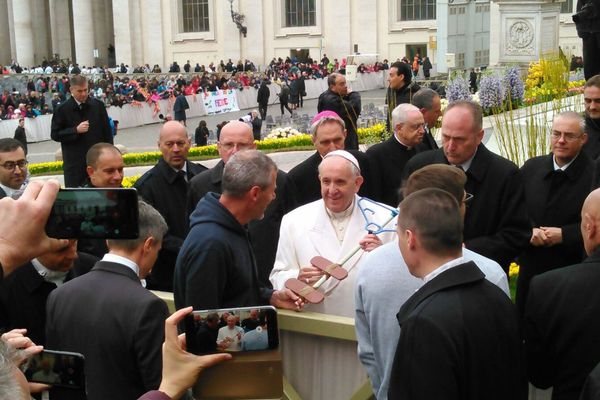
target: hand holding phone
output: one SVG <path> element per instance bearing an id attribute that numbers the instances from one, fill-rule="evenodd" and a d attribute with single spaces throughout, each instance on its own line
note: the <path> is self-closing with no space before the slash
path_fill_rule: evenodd
<path id="1" fill-rule="evenodd" d="M 44 350 L 30 358 L 25 366 L 24 371 L 26 377 L 29 382 L 40 383 L 55 386 L 81 390 L 85 390 L 84 358 L 82 354 L 76 353 L 47 350 Z"/>

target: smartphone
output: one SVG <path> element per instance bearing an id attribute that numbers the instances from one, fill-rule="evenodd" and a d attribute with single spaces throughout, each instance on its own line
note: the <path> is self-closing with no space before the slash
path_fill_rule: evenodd
<path id="1" fill-rule="evenodd" d="M 185 318 L 185 329 L 187 350 L 194 354 L 209 354 L 219 352 L 240 352 L 278 349 L 279 343 L 279 338 L 277 322 L 277 313 L 275 308 L 271 306 L 255 307 L 194 311 Z"/>
<path id="2" fill-rule="evenodd" d="M 58 194 L 51 211 L 46 227 L 46 232 L 49 237 L 65 239 L 134 239 L 139 236 L 138 223 L 138 198 L 136 189 L 117 188 L 107 189 L 85 188 L 68 188 L 59 190 Z"/>
<path id="3" fill-rule="evenodd" d="M 29 359 L 24 368 L 24 374 L 29 382 L 41 383 L 66 388 L 85 390 L 84 357 L 81 353 L 64 352 L 60 351 L 44 350 Z"/>

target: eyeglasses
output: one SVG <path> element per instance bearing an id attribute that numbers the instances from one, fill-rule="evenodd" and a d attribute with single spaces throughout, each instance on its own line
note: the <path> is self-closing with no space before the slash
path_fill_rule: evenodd
<path id="1" fill-rule="evenodd" d="M 464 199 L 463 198 L 463 203 L 468 206 L 472 201 L 474 197 L 474 195 L 469 193 L 466 193 Z"/>
<path id="2" fill-rule="evenodd" d="M 11 171 L 15 170 L 16 166 L 17 166 L 22 170 L 26 168 L 28 164 L 28 160 L 19 160 L 17 161 L 8 161 L 3 164 L 0 164 L 4 169 Z"/>
<path id="3" fill-rule="evenodd" d="M 552 131 L 551 136 L 552 140 L 560 140 L 561 137 L 564 137 L 565 141 L 571 142 L 575 141 L 579 139 L 583 136 L 583 134 L 579 135 L 572 133 L 566 132 Z"/>
<path id="4" fill-rule="evenodd" d="M 423 128 L 421 129 L 425 130 L 427 125 L 424 123 L 420 123 L 418 124 L 409 124 L 408 127 L 412 130 L 418 130 L 419 128 Z"/>

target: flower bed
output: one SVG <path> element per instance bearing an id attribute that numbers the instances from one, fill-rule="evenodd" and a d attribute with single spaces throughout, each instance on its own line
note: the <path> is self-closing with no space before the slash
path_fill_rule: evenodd
<path id="1" fill-rule="evenodd" d="M 304 148 L 313 146 L 311 135 L 301 133 L 291 128 L 289 129 L 299 133 L 283 138 L 268 138 L 264 140 L 256 142 L 258 150 L 266 151 L 275 151 L 292 150 L 296 148 Z M 126 166 L 145 165 L 153 165 L 157 163 L 161 156 L 161 152 L 132 153 L 122 155 Z M 385 124 L 379 124 L 368 128 L 359 128 L 358 133 L 360 143 L 375 143 L 381 141 L 385 136 Z M 33 163 L 29 165 L 29 171 L 31 175 L 38 175 L 62 173 L 62 161 L 55 162 Z M 215 158 L 219 157 L 216 145 L 207 145 L 209 146 L 192 147 L 189 152 L 190 159 L 202 159 Z"/>

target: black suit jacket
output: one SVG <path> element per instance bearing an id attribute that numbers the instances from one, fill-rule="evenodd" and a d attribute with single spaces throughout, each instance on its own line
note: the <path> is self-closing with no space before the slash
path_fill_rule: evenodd
<path id="1" fill-rule="evenodd" d="M 328 89 L 319 96 L 317 108 L 318 112 L 329 110 L 336 112 L 344 121 L 347 134 L 345 141 L 345 148 L 349 150 L 358 150 L 357 121 L 361 111 L 361 98 L 359 92 L 352 92 L 348 95 L 342 96 Z"/>
<path id="2" fill-rule="evenodd" d="M 113 137 L 108 121 L 108 116 L 104 103 L 90 97 L 82 104 L 84 108 L 80 109 L 72 96 L 58 108 L 53 114 L 51 128 L 51 139 L 61 143 L 65 186 L 70 187 L 78 187 L 84 182 L 87 176 L 86 171 L 86 153 L 92 145 L 100 142 L 113 143 Z M 83 134 L 77 134 L 76 128 L 81 122 L 89 120 L 89 131 Z"/>
<path id="3" fill-rule="evenodd" d="M 519 255 L 522 250 L 529 242 L 531 234 L 530 225 L 528 221 L 521 174 L 515 164 L 508 160 L 489 151 L 484 145 L 480 144 L 470 167 L 467 172 L 467 182 L 464 189 L 474 197 L 466 212 L 463 232 L 466 248 L 492 259 L 500 264 L 507 273 L 511 261 Z M 418 154 L 409 161 L 405 169 L 406 176 L 424 166 L 431 164 L 449 164 L 442 149 L 437 149 Z"/>
<path id="4" fill-rule="evenodd" d="M 147 280 L 148 288 L 166 291 L 172 291 L 173 283 L 173 273 L 177 256 L 187 234 L 189 222 L 186 207 L 188 188 L 188 183 L 195 176 L 208 169 L 202 165 L 188 161 L 186 165 L 187 171 L 187 181 L 172 168 L 161 158 L 158 163 L 141 177 L 134 186 L 141 197 L 159 211 L 164 218 L 169 228 L 163 240 L 162 247 L 151 274 Z"/>
<path id="5" fill-rule="evenodd" d="M 317 151 L 313 155 L 291 169 L 288 173 L 288 177 L 292 182 L 295 189 L 295 201 L 296 207 L 321 199 L 321 193 L 320 182 L 318 176 L 318 167 L 323 159 Z M 361 196 L 373 199 L 379 196 L 380 190 L 377 186 L 377 180 L 372 177 L 373 175 L 368 158 L 364 152 L 350 150 L 349 152 L 356 158 L 359 164 L 364 181 L 358 193 Z"/>
<path id="6" fill-rule="evenodd" d="M 269 276 L 274 264 L 279 236 L 279 229 L 282 217 L 288 212 L 295 208 L 294 187 L 288 176 L 285 172 L 278 170 L 276 181 L 276 197 L 268 206 L 262 219 L 251 221 L 248 226 L 250 240 L 256 261 L 259 281 L 266 287 L 272 287 Z M 191 180 L 187 203 L 189 215 L 195 210 L 198 201 L 209 192 L 221 193 L 221 181 L 224 165 L 222 160 L 211 169 L 203 172 Z"/>
<path id="7" fill-rule="evenodd" d="M 164 321 L 168 314 L 167 306 L 163 301 L 141 286 L 140 280 L 132 270 L 121 264 L 99 261 L 89 273 L 65 284 L 51 293 L 47 302 L 46 348 L 83 353 L 86 360 L 85 371 L 89 400 L 127 400 L 136 399 L 148 390 L 157 389 L 160 383 L 162 366 L 161 351 L 164 338 Z"/>
<path id="8" fill-rule="evenodd" d="M 372 179 L 378 181 L 377 185 L 380 189 L 380 193 L 373 199 L 384 203 L 392 207 L 397 207 L 399 203 L 399 199 L 398 192 L 401 186 L 404 168 L 406 164 L 417 152 L 415 148 L 409 149 L 398 141 L 394 135 L 385 141 L 374 145 L 368 149 L 366 153 L 372 170 Z"/>
<path id="9" fill-rule="evenodd" d="M 474 262 L 467 262 L 443 272 L 428 282 L 406 301 L 397 315 L 401 330 L 400 337 L 392 367 L 388 399 L 423 399 L 468 400 L 495 399 L 502 400 L 523 398 L 523 381 L 519 332 L 516 314 L 513 304 L 500 289 L 486 280 L 484 275 Z"/>
<path id="10" fill-rule="evenodd" d="M 584 257 L 583 241 L 580 226 L 580 216 L 583 203 L 590 191 L 592 170 L 592 162 L 585 153 L 581 152 L 564 172 L 554 170 L 552 154 L 533 158 L 527 161 L 521 169 L 530 224 L 530 228 L 544 226 L 562 228 L 563 243 L 550 247 L 536 247 L 528 244 L 519 257 L 520 269 L 517 290 L 517 303 L 520 313 L 524 310 L 530 279 L 535 275 L 557 268 L 580 263 Z"/>
<path id="11" fill-rule="evenodd" d="M 554 270 L 534 277 L 531 281 L 525 310 L 524 325 L 529 381 L 539 388 L 553 387 L 552 400 L 577 399 L 587 376 L 600 361 L 600 289 L 600 251 L 598 249 L 580 264 Z"/>
<path id="12" fill-rule="evenodd" d="M 587 142 L 583 145 L 583 150 L 592 160 L 596 160 L 600 155 L 600 119 L 592 119 L 586 116 L 586 133 L 588 134 L 588 138 Z"/>
<path id="13" fill-rule="evenodd" d="M 46 302 L 49 294 L 57 288 L 55 284 L 47 281 L 39 274 L 31 262 L 18 268 L 2 282 L 0 292 L 0 328 L 7 330 L 19 328 L 26 328 L 28 337 L 35 343 L 39 345 L 45 345 Z M 84 253 L 78 253 L 78 259 L 74 262 L 74 266 L 65 277 L 65 282 L 88 272 L 98 260 L 97 257 Z"/>

